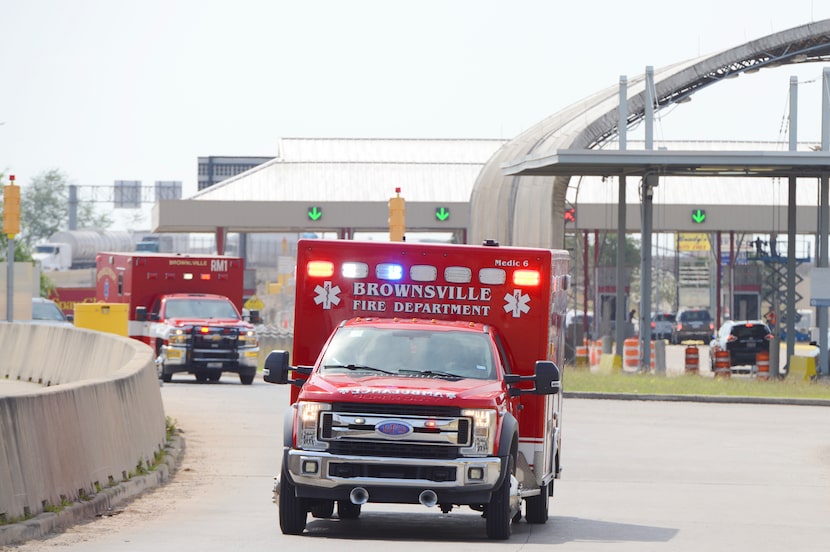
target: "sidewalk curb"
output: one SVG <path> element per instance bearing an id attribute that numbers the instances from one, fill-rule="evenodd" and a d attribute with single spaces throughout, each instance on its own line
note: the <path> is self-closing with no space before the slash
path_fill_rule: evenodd
<path id="1" fill-rule="evenodd" d="M 137 476 L 96 493 L 90 500 L 74 503 L 57 513 L 49 512 L 42 513 L 33 518 L 17 523 L 0 526 L 0 548 L 44 537 L 81 523 L 90 521 L 97 516 L 104 517 L 117 506 L 135 498 L 146 491 L 160 486 L 168 482 L 175 473 L 182 460 L 185 450 L 185 440 L 176 433 L 165 446 L 167 453 L 163 461 L 156 469 L 145 475 Z"/>
<path id="2" fill-rule="evenodd" d="M 628 393 L 569 392 L 564 392 L 564 398 L 607 400 L 632 400 L 647 401 L 680 402 L 715 403 L 728 404 L 761 404 L 830 407 L 830 399 L 810 399 L 763 397 L 733 396 L 698 395 L 655 395 Z"/>

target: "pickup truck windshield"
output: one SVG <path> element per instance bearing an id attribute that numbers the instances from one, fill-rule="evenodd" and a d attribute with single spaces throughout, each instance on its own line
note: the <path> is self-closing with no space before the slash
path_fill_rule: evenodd
<path id="1" fill-rule="evenodd" d="M 165 318 L 184 318 L 207 319 L 217 318 L 226 319 L 240 319 L 238 314 L 230 301 L 225 300 L 207 299 L 169 299 L 166 303 Z"/>
<path id="2" fill-rule="evenodd" d="M 381 373 L 411 377 L 430 377 L 456 379 L 466 378 L 477 379 L 494 379 L 496 374 L 490 340 L 486 335 L 467 332 L 418 330 L 382 330 L 363 327 L 353 328 L 346 327 L 339 329 L 328 346 L 322 360 L 320 371 L 324 373 L 350 373 L 356 375 L 364 375 Z"/>

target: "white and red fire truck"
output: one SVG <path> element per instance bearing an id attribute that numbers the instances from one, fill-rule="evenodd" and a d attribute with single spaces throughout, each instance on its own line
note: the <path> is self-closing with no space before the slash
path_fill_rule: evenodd
<path id="1" fill-rule="evenodd" d="M 463 504 L 483 513 L 489 538 L 508 539 L 512 522 L 521 518 L 521 501 L 525 502 L 524 518 L 530 523 L 544 523 L 548 517 L 548 502 L 560 470 L 561 412 L 560 363 L 563 356 L 569 261 L 567 251 L 497 246 L 494 242 L 481 246 L 313 240 L 298 242 L 293 366 L 286 351 L 272 351 L 265 362 L 265 381 L 293 384 L 285 425 L 283 463 L 277 482 L 280 527 L 285 534 L 303 533 L 309 512 L 315 517 L 338 515 L 341 520 L 359 517 L 364 502 L 436 505 L 445 513 Z"/>
<path id="2" fill-rule="evenodd" d="M 242 258 L 211 255 L 204 256 L 148 253 L 105 253 L 97 255 L 96 297 L 99 302 L 128 304 L 128 334 L 154 347 L 160 379 L 168 383 L 176 372 L 192 373 L 198 381 L 217 381 L 223 372 L 237 373 L 242 384 L 252 384 L 258 366 L 259 344 L 253 326 L 241 316 L 244 272 Z"/>

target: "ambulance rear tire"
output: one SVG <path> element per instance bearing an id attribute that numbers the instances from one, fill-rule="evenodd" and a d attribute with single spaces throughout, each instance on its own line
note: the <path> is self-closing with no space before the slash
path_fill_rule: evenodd
<path id="1" fill-rule="evenodd" d="M 337 511 L 339 519 L 349 520 L 356 519 L 360 516 L 361 510 L 361 504 L 354 504 L 347 500 L 337 500 Z"/>
<path id="2" fill-rule="evenodd" d="M 490 502 L 486 508 L 486 530 L 488 538 L 494 540 L 504 540 L 509 538 L 512 532 L 512 518 L 510 504 L 510 494 L 511 476 L 515 471 L 515 460 L 512 454 L 508 458 L 508 465 L 504 479 L 498 489 L 494 492 Z"/>
<path id="3" fill-rule="evenodd" d="M 255 375 L 251 374 L 251 375 L 240 374 L 239 376 L 241 384 L 244 385 L 251 385 L 253 382 Z"/>
<path id="4" fill-rule="evenodd" d="M 526 505 L 525 518 L 528 523 L 533 524 L 543 524 L 547 521 L 549 513 L 549 485 L 544 485 L 540 487 L 540 494 L 536 496 L 531 496 L 526 499 Z"/>
<path id="5" fill-rule="evenodd" d="M 308 506 L 305 499 L 296 497 L 295 487 L 291 481 L 287 473 L 283 470 L 280 480 L 279 505 L 279 523 L 283 534 L 296 535 L 302 534 L 306 526 Z"/>

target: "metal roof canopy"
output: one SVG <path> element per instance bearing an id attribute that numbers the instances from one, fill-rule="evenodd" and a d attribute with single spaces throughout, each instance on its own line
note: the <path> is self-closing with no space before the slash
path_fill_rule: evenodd
<path id="1" fill-rule="evenodd" d="M 792 177 L 818 177 L 830 175 L 830 152 L 768 151 L 749 152 L 745 151 L 720 152 L 702 151 L 630 150 L 574 150 L 564 149 L 552 154 L 526 157 L 502 164 L 502 170 L 505 175 L 530 176 L 642 176 L 654 174 L 658 176 L 745 177 L 785 178 Z"/>
<path id="2" fill-rule="evenodd" d="M 563 149 L 547 155 L 528 156 L 502 164 L 503 174 L 519 176 L 638 176 L 649 179 L 664 176 L 697 176 L 789 178 L 793 189 L 799 177 L 820 177 L 822 190 L 819 211 L 821 221 L 828 221 L 827 187 L 830 174 L 830 152 L 821 150 L 813 152 L 785 151 L 733 152 L 727 151 L 717 152 L 650 150 L 615 150 Z M 818 374 L 823 373 L 827 357 L 826 345 L 826 310 L 817 307 L 820 333 Z M 794 269 L 793 237 L 788 235 L 788 273 Z M 788 220 L 794 220 L 796 206 L 793 200 L 788 200 Z M 787 347 L 791 351 L 793 321 L 789 317 Z M 794 312 L 794 300 L 787 294 L 787 312 Z M 818 244 L 822 233 L 828 231 L 820 223 L 816 238 Z M 819 251 L 819 266 L 826 257 L 826 252 Z M 651 233 L 651 226 L 644 221 L 643 232 Z M 776 352 L 774 376 L 778 376 Z M 650 272 L 650 255 L 646 255 L 649 261 L 647 267 Z"/>

